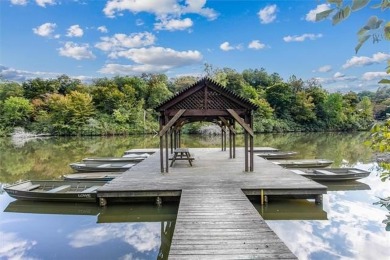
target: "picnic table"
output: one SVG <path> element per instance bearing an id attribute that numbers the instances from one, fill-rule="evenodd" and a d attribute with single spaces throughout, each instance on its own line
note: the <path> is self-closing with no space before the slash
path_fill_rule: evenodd
<path id="1" fill-rule="evenodd" d="M 188 160 L 189 163 L 192 167 L 192 161 L 195 159 L 192 157 L 191 156 L 188 148 L 177 148 L 174 151 L 172 159 L 171 157 L 171 162 L 170 166 L 172 167 L 173 163 L 177 160 Z"/>

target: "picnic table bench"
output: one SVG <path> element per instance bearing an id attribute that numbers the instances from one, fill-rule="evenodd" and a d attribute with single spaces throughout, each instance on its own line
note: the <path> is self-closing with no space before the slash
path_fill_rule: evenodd
<path id="1" fill-rule="evenodd" d="M 170 158 L 171 162 L 170 166 L 172 167 L 173 163 L 177 160 L 188 160 L 189 163 L 192 167 L 192 161 L 195 159 L 191 155 L 188 148 L 176 148 L 174 151 L 172 158 Z"/>

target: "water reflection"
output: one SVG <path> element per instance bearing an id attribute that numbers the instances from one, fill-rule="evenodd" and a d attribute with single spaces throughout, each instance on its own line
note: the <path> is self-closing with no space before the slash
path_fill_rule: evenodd
<path id="1" fill-rule="evenodd" d="M 372 151 L 363 144 L 368 137 L 369 133 L 293 133 L 256 135 L 255 146 L 266 146 L 299 152 L 298 158 L 322 158 L 336 161 L 332 167 L 347 166 L 374 172 L 370 176 L 357 182 L 345 183 L 336 185 L 328 183 L 328 194 L 324 196 L 324 203 L 320 207 L 309 201 L 273 202 L 261 209 L 266 221 L 277 234 L 300 259 L 387 259 L 389 255 L 390 233 L 385 231 L 385 226 L 382 222 L 388 212 L 385 208 L 375 205 L 377 198 L 390 196 L 388 183 L 381 182 L 372 162 Z M 29 203 L 15 201 L 0 190 L 0 259 L 148 259 L 165 258 L 169 249 L 171 236 L 174 226 L 177 209 L 165 211 L 165 203 L 161 209 L 152 206 L 143 208 L 139 205 L 117 205 L 103 209 L 93 205 Z M 128 136 L 107 138 L 94 137 L 88 138 L 54 138 L 38 140 L 26 143 L 21 147 L 14 146 L 9 138 L 0 138 L 0 183 L 13 183 L 19 180 L 34 179 L 56 179 L 72 171 L 68 165 L 85 157 L 107 156 L 121 156 L 124 151 L 134 148 L 156 148 L 160 139 L 150 136 Z M 220 137 L 199 136 L 183 136 L 183 146 L 192 147 L 220 147 Z M 238 136 L 237 145 L 243 145 L 243 136 Z"/>
<path id="2" fill-rule="evenodd" d="M 168 203 L 161 207 L 150 205 L 114 205 L 108 208 L 101 208 L 94 204 L 58 203 L 53 203 L 22 201 L 9 201 L 5 209 L 0 223 L 2 242 L 0 246 L 0 258 L 13 259 L 27 259 L 39 256 L 38 258 L 79 259 L 167 259 L 174 229 L 178 205 Z M 19 230 L 19 232 L 10 232 L 6 230 Z M 51 247 L 52 242 L 56 245 Z"/>
<path id="3" fill-rule="evenodd" d="M 328 186 L 328 192 L 324 197 L 324 202 L 320 209 L 326 212 L 327 219 L 316 218 L 319 211 L 314 205 L 307 204 L 304 209 L 296 202 L 285 204 L 275 205 L 275 209 L 283 213 L 286 217 L 282 220 L 274 221 L 278 216 L 273 208 L 274 218 L 267 216 L 267 211 L 258 211 L 266 218 L 267 223 L 297 256 L 301 259 L 388 259 L 389 255 L 388 246 L 390 242 L 390 234 L 381 223 L 386 213 L 384 209 L 374 205 L 376 198 L 369 194 L 379 194 L 388 193 L 388 184 L 381 183 L 374 171 L 370 176 L 358 182 L 335 183 L 322 183 Z M 373 164 L 361 165 L 357 167 L 368 170 L 372 168 Z M 306 214 L 299 215 L 302 211 Z"/>

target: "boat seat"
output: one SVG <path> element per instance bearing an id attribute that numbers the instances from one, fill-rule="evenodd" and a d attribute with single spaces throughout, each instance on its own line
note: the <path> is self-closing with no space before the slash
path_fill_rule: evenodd
<path id="1" fill-rule="evenodd" d="M 72 185 L 64 185 L 57 187 L 47 191 L 49 193 L 63 192 L 69 190 L 71 186 Z"/>
<path id="2" fill-rule="evenodd" d="M 32 185 L 27 187 L 22 190 L 26 191 L 31 191 L 40 187 L 40 184 L 34 184 L 36 185 Z"/>
<path id="3" fill-rule="evenodd" d="M 82 193 L 89 193 L 94 191 L 100 187 L 102 186 L 93 186 L 91 187 L 86 189 L 81 192 Z"/>
<path id="4" fill-rule="evenodd" d="M 324 170 L 315 170 L 315 172 L 327 175 L 337 175 L 337 174 L 330 171 Z"/>

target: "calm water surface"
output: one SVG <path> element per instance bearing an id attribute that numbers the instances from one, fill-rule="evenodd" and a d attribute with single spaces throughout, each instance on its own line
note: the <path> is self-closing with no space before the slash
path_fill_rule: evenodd
<path id="1" fill-rule="evenodd" d="M 329 190 L 322 205 L 315 205 L 313 201 L 301 200 L 273 201 L 265 207 L 254 201 L 255 206 L 268 224 L 300 259 L 390 259 L 390 233 L 382 222 L 388 211 L 373 203 L 380 197 L 390 196 L 389 182 L 383 184 L 379 179 L 378 172 L 372 160 L 372 152 L 363 143 L 368 137 L 367 133 L 342 134 L 332 133 L 316 133 L 314 134 L 300 134 L 256 135 L 255 146 L 270 146 L 285 150 L 299 151 L 299 158 L 322 158 L 334 160 L 334 167 L 346 166 L 369 170 L 373 173 L 368 177 L 357 182 L 349 182 L 341 184 L 328 184 Z M 12 199 L 0 189 L 0 259 L 166 259 L 168 254 L 175 223 L 178 204 L 167 204 L 157 208 L 154 204 L 114 205 L 104 208 L 89 204 L 24 202 Z M 13 140 L 9 138 L 0 139 L 0 183 L 5 184 L 28 179 L 61 179 L 61 176 L 72 172 L 68 164 L 91 156 L 121 156 L 124 151 L 133 148 L 157 148 L 159 139 L 148 136 L 97 138 L 54 138 L 35 140 Z M 204 137 L 184 136 L 182 145 L 189 147 L 220 147 L 220 137 Z M 237 144 L 243 144 L 242 139 L 238 137 Z"/>

